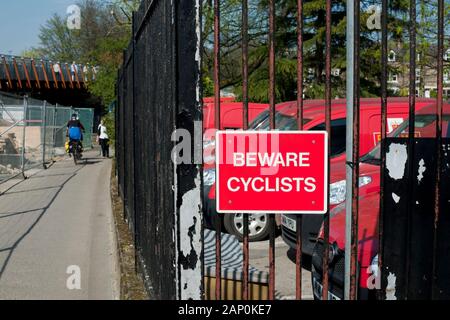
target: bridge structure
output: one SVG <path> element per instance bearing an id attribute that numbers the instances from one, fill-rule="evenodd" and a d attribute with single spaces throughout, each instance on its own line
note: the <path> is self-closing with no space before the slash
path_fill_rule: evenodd
<path id="1" fill-rule="evenodd" d="M 85 65 L 54 62 L 50 60 L 46 60 L 42 59 L 38 60 L 27 58 L 5 55 L 0 55 L 0 90 L 5 91 L 13 91 L 27 89 L 51 89 L 74 90 L 84 89 L 89 81 L 95 80 L 96 68 Z"/>
<path id="2" fill-rule="evenodd" d="M 100 101 L 91 96 L 87 89 L 89 84 L 96 80 L 97 67 L 87 65 L 68 63 L 63 63 L 45 59 L 36 59 L 0 54 L 0 91 L 16 94 L 26 94 L 31 97 L 54 103 L 69 105 L 84 105 L 88 107 L 97 107 Z"/>

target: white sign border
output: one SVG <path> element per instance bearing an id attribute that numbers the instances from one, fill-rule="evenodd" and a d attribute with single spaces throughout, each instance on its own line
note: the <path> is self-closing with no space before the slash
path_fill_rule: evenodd
<path id="1" fill-rule="evenodd" d="M 263 213 L 270 214 L 289 214 L 300 215 L 304 214 L 319 215 L 325 215 L 328 211 L 328 204 L 329 200 L 328 189 L 328 160 L 329 154 L 328 150 L 329 146 L 328 139 L 328 131 L 290 131 L 272 130 L 268 131 L 254 130 L 218 130 L 215 137 L 216 145 L 216 191 L 215 189 L 216 197 L 216 211 L 220 214 L 233 214 L 237 213 L 250 214 L 259 214 Z M 324 202 L 324 210 L 320 211 L 314 211 L 282 210 L 278 211 L 258 210 L 220 210 L 219 205 L 220 201 L 219 194 L 219 163 L 221 158 L 219 142 L 219 135 L 228 133 L 233 134 L 273 133 L 282 134 L 299 134 L 303 135 L 306 134 L 320 134 L 324 135 L 325 139 L 324 176 L 324 193 L 325 197 Z"/>

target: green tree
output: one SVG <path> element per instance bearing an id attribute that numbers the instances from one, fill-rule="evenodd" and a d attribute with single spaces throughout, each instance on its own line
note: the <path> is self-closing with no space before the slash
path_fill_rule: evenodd
<path id="1" fill-rule="evenodd" d="M 278 0 L 276 4 L 276 92 L 278 101 L 296 99 L 297 64 L 297 0 Z M 325 32 L 326 4 L 325 0 L 304 0 L 304 85 L 306 98 L 323 98 L 325 83 Z M 250 48 L 249 57 L 250 65 L 249 69 L 250 75 L 249 94 L 252 101 L 268 102 L 268 45 L 267 41 L 268 25 L 268 0 L 249 0 Z M 221 1 L 222 18 L 221 63 L 221 89 L 232 85 L 240 96 L 242 83 L 241 72 L 241 1 Z M 371 30 L 365 25 L 368 18 L 367 7 L 377 3 L 371 0 L 363 0 L 361 4 L 361 86 L 362 96 L 370 96 L 379 95 L 381 67 L 380 30 Z M 332 68 L 340 70 L 341 74 L 332 76 L 333 97 L 345 97 L 346 41 L 346 2 L 342 0 L 332 1 Z M 402 0 L 390 0 L 389 30 L 393 30 L 389 38 L 394 39 L 404 38 L 407 31 L 407 20 L 405 16 L 410 1 Z M 204 31 L 205 45 L 204 54 L 205 68 L 209 71 L 208 76 L 212 78 L 212 47 L 213 43 L 212 32 L 213 13 L 211 3 L 206 2 L 204 10 L 206 23 Z"/>
<path id="2" fill-rule="evenodd" d="M 27 58 L 38 59 L 42 58 L 44 55 L 43 51 L 41 49 L 37 48 L 30 48 L 21 52 L 20 56 Z"/>
<path id="3" fill-rule="evenodd" d="M 88 82 L 88 89 L 92 94 L 100 99 L 103 105 L 102 114 L 107 124 L 112 140 L 114 139 L 114 113 L 109 113 L 109 107 L 115 103 L 115 86 L 117 79 L 117 71 L 123 60 L 123 50 L 126 49 L 131 38 L 132 12 L 136 10 L 140 4 L 140 0 L 115 0 L 111 1 L 91 0 L 79 0 L 76 4 L 81 8 L 81 30 L 69 30 L 66 23 L 66 17 L 55 14 L 41 27 L 39 37 L 41 42 L 39 47 L 25 53 L 33 57 L 39 56 L 62 62 L 74 62 L 97 67 L 96 81 Z"/>
<path id="4" fill-rule="evenodd" d="M 242 2 L 238 0 L 226 0 L 220 1 L 221 19 L 221 84 L 220 82 L 221 89 L 231 87 L 238 88 L 242 80 L 242 65 L 241 56 L 242 48 L 241 44 L 242 38 L 242 33 L 241 12 Z M 259 5 L 259 0 L 249 0 L 249 49 L 250 54 L 249 63 L 249 71 L 251 75 L 261 67 L 267 59 L 267 43 L 265 38 L 267 33 L 267 13 L 263 11 Z M 213 80 L 214 54 L 213 50 L 214 42 L 214 14 L 213 1 L 203 1 L 203 49 L 202 56 L 203 60 L 204 96 L 213 95 Z"/>
<path id="5" fill-rule="evenodd" d="M 70 30 L 66 23 L 66 17 L 55 14 L 40 28 L 40 46 L 34 50 L 49 59 L 65 62 L 75 62 L 98 67 L 98 73 L 96 77 L 96 81 L 89 84 L 89 90 L 101 99 L 105 108 L 115 99 L 114 87 L 117 75 L 117 70 L 121 64 L 123 51 L 127 46 L 131 36 L 131 21 L 132 11 L 136 10 L 140 2 L 136 0 L 117 0 L 108 2 L 95 0 L 79 0 L 77 4 L 81 10 L 81 28 L 77 30 Z"/>
<path id="6" fill-rule="evenodd" d="M 129 40 L 129 36 L 124 36 L 120 38 L 114 39 L 106 38 L 100 42 L 97 48 L 92 54 L 94 64 L 99 65 L 99 71 L 96 77 L 96 81 L 92 82 L 89 86 L 90 92 L 96 96 L 101 97 L 104 106 L 107 107 L 116 99 L 115 86 L 117 79 L 117 75 L 118 69 L 122 62 L 122 51 L 127 47 Z"/>
<path id="7" fill-rule="evenodd" d="M 40 28 L 39 40 L 40 38 L 40 47 L 38 48 L 42 53 L 44 57 L 58 61 L 65 62 L 78 61 L 82 53 L 79 38 L 79 34 L 82 32 L 70 30 L 67 26 L 65 17 L 55 14 Z"/>

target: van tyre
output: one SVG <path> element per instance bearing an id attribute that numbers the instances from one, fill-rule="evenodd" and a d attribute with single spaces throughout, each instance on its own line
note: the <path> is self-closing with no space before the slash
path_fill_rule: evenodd
<path id="1" fill-rule="evenodd" d="M 270 232 L 270 225 L 267 214 L 249 214 L 249 241 L 253 242 L 265 240 L 269 236 Z M 243 214 L 224 214 L 224 226 L 227 232 L 237 237 L 239 241 L 243 241 Z"/>

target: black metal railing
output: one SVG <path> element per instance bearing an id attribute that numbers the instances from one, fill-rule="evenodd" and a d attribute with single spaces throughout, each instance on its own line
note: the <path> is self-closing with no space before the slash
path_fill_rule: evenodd
<path id="1" fill-rule="evenodd" d="M 197 83 L 196 64 L 185 59 L 186 52 L 178 47 L 189 47 L 192 52 L 201 48 L 197 33 L 191 29 L 197 22 L 194 15 L 178 16 L 176 22 L 186 24 L 173 26 L 168 17 L 172 17 L 171 5 L 158 1 L 144 1 L 134 19 L 133 40 L 125 54 L 123 65 L 119 73 L 117 124 L 117 170 L 120 188 L 130 226 L 134 233 L 138 255 L 149 287 L 161 297 L 180 297 L 169 284 L 178 277 L 170 266 L 175 261 L 187 263 L 184 267 L 193 266 L 176 251 L 187 239 L 182 236 L 174 243 L 173 230 L 180 226 L 179 203 L 173 203 L 173 199 L 193 184 L 193 179 L 199 167 L 191 166 L 173 168 L 170 155 L 174 143 L 170 139 L 173 129 L 187 126 L 189 132 L 193 132 L 192 121 L 201 119 L 200 103 L 193 93 Z M 436 97 L 428 104 L 435 107 L 435 134 L 431 140 L 437 145 L 432 149 L 434 166 L 426 173 L 435 175 L 428 187 L 434 190 L 416 199 L 417 158 L 426 144 L 416 134 L 416 116 L 418 105 L 416 97 L 417 17 L 415 0 L 411 0 L 405 11 L 410 13 L 409 28 L 402 45 L 410 55 L 404 66 L 407 82 L 407 118 L 408 128 L 401 136 L 407 149 L 406 181 L 400 181 L 404 188 L 407 205 L 397 205 L 399 200 L 391 195 L 399 186 L 390 180 L 387 162 L 388 147 L 396 140 L 388 136 L 388 120 L 390 101 L 389 73 L 394 69 L 390 64 L 389 53 L 392 41 L 389 28 L 393 20 L 400 18 L 390 12 L 390 2 L 381 0 L 380 26 L 370 37 L 376 44 L 380 59 L 371 61 L 381 71 L 373 89 L 378 93 L 380 122 L 380 188 L 376 191 L 380 208 L 372 214 L 377 221 L 377 229 L 373 238 L 377 238 L 378 267 L 381 272 L 381 287 L 376 288 L 380 300 L 391 296 L 386 292 L 392 289 L 392 270 L 397 270 L 397 298 L 418 297 L 412 292 L 421 292 L 423 284 L 427 289 L 423 297 L 439 299 L 448 295 L 445 253 L 448 248 L 447 216 L 445 210 L 448 200 L 442 189 L 445 184 L 444 169 L 447 163 L 441 147 L 446 145 L 442 135 L 447 105 L 443 102 L 444 52 L 444 0 L 437 0 L 437 36 L 431 38 L 432 45 L 436 50 L 430 53 L 437 62 L 432 68 L 436 79 Z M 366 4 L 359 0 L 350 0 L 345 3 L 347 7 L 347 67 L 341 72 L 347 80 L 347 155 L 345 166 L 347 171 L 346 222 L 346 246 L 339 251 L 339 274 L 341 298 L 353 300 L 359 299 L 361 275 L 360 247 L 366 236 L 360 232 L 362 203 L 363 198 L 360 194 L 360 141 L 362 137 L 361 107 L 365 77 L 364 71 L 371 68 L 362 64 L 365 52 L 360 49 L 367 44 L 367 35 L 362 39 L 365 28 L 361 13 Z M 326 0 L 322 9 L 324 34 L 323 42 L 319 47 L 323 48 L 323 74 L 314 75 L 322 78 L 323 94 L 320 98 L 324 116 L 324 127 L 330 137 L 330 147 L 334 139 L 331 128 L 334 89 L 332 79 L 334 33 L 336 26 L 333 19 L 337 6 L 330 0 Z M 277 94 L 277 8 L 275 0 L 265 2 L 267 10 L 267 74 L 270 129 L 276 130 Z M 305 59 L 305 33 L 304 1 L 297 0 L 295 11 L 297 52 L 296 63 L 296 117 L 299 131 L 304 128 Z M 221 0 L 210 2 L 214 16 L 212 46 L 207 48 L 212 56 L 213 65 L 209 73 L 213 76 L 215 127 L 221 128 L 222 51 L 221 42 Z M 330 231 L 332 227 L 329 206 L 328 212 L 324 215 L 320 249 L 314 252 L 315 272 L 320 272 L 322 300 L 330 299 L 330 277 L 335 277 L 335 267 L 330 260 Z M 249 129 L 249 92 L 250 82 L 249 59 L 249 0 L 242 2 L 242 31 L 240 45 L 242 52 L 242 129 Z M 250 299 L 249 277 L 250 257 L 248 215 L 244 213 L 242 288 L 242 299 Z M 223 299 L 222 274 L 221 219 L 217 218 L 215 225 L 215 299 Z M 304 293 L 302 286 L 302 227 L 304 217 L 300 216 L 296 220 L 296 298 L 301 299 Z M 271 228 L 268 251 L 269 269 L 269 299 L 276 298 L 275 277 L 275 215 L 268 215 Z M 431 261 L 424 270 L 413 266 L 420 261 L 425 261 L 415 250 L 414 246 L 423 236 L 428 238 Z M 433 224 L 421 225 L 417 212 L 433 212 Z M 421 201 L 434 206 L 419 210 L 414 204 Z M 193 1 L 187 1 L 176 6 L 180 10 L 194 5 Z M 198 230 L 196 224 L 202 217 L 195 212 L 193 230 Z M 201 257 L 201 253 L 193 247 L 194 261 Z M 180 99 L 179 90 L 185 90 L 191 94 Z M 414 232 L 418 226 L 428 231 L 419 233 Z M 189 243 L 201 247 L 201 240 Z M 398 222 L 404 222 L 399 233 Z M 424 282 L 417 281 L 420 277 L 428 279 Z"/>
<path id="2" fill-rule="evenodd" d="M 117 136 L 116 151 L 119 191 L 124 202 L 125 214 L 135 241 L 137 263 L 151 297 L 155 299 L 171 299 L 190 298 L 201 299 L 201 265 L 202 247 L 201 240 L 192 244 L 192 251 L 183 250 L 195 234 L 201 238 L 201 206 L 200 163 L 177 163 L 177 155 L 172 153 L 178 141 L 173 137 L 184 130 L 194 135 L 194 122 L 202 123 L 199 98 L 199 63 L 196 59 L 199 42 L 196 26 L 199 20 L 198 11 L 193 1 L 143 1 L 138 11 L 134 13 L 132 42 L 124 53 L 124 62 L 119 72 L 117 87 L 118 103 L 116 123 Z M 184 200 L 192 203 L 182 205 Z M 186 280 L 189 270 L 191 278 Z M 194 150 L 195 140 L 191 142 Z"/>

